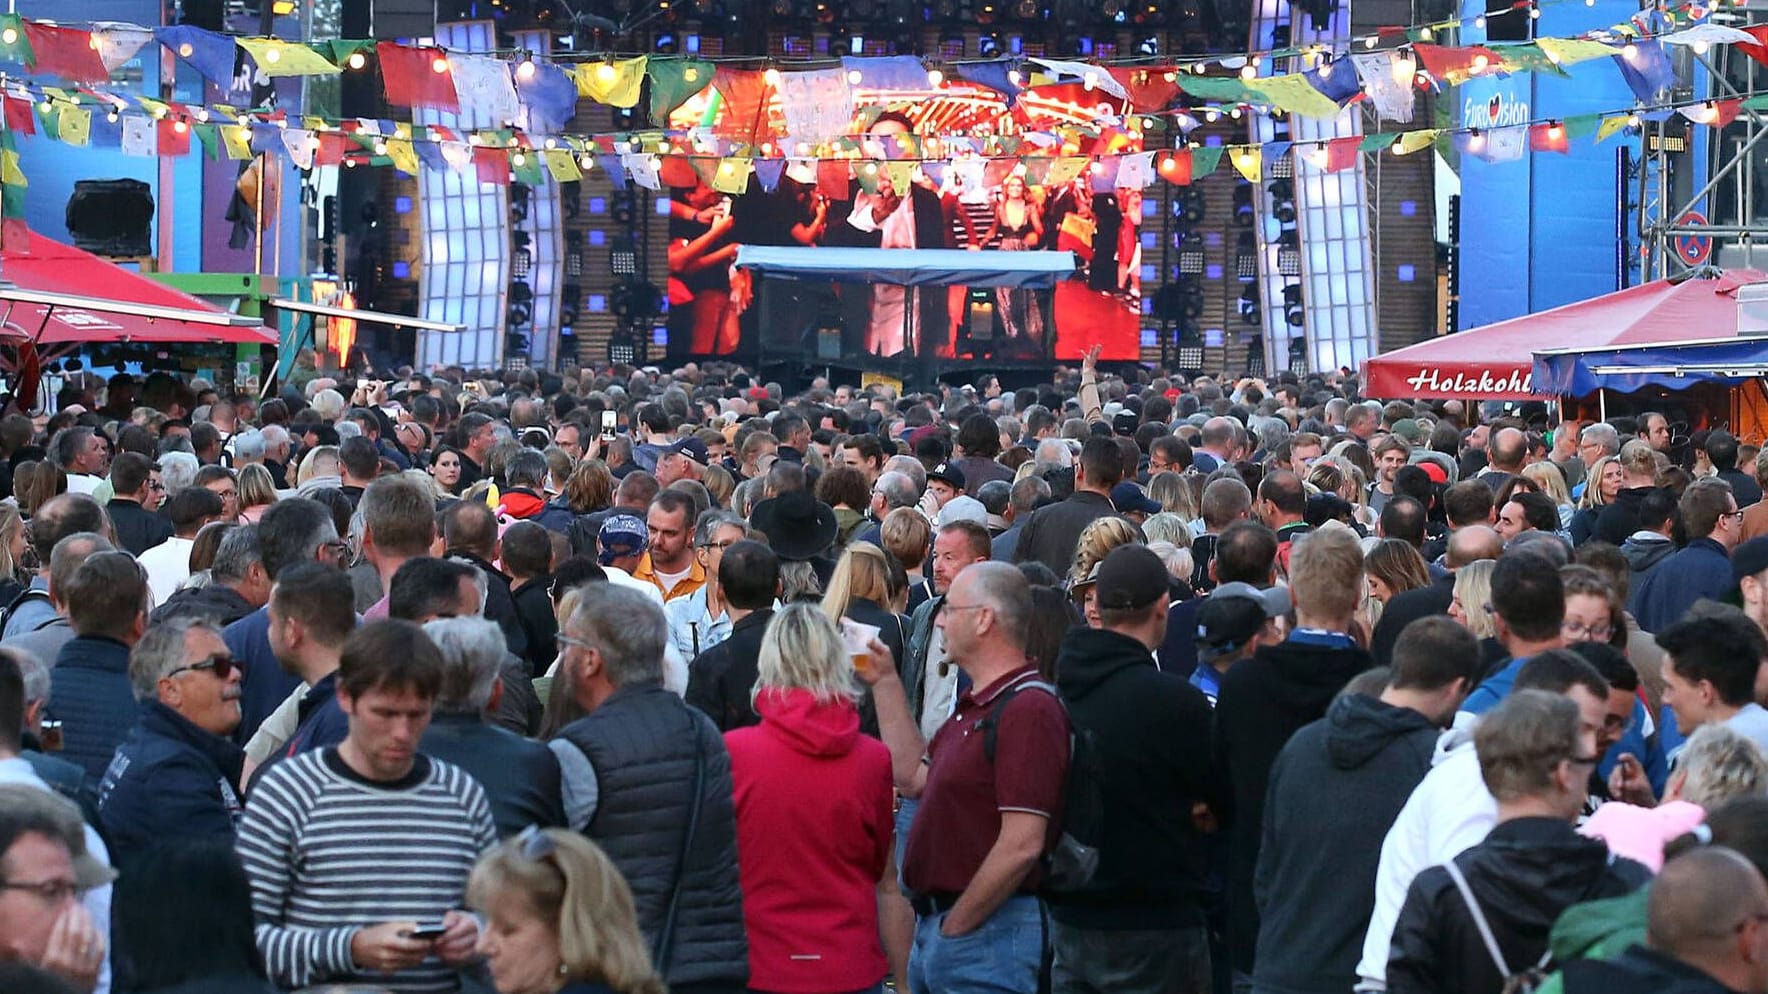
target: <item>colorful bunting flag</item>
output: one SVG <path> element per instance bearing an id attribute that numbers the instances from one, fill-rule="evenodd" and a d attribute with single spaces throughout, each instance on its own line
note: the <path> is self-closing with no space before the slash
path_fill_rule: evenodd
<path id="1" fill-rule="evenodd" d="M 1536 44 L 1562 67 L 1615 55 L 1616 47 L 1600 42 L 1581 39 L 1544 38 L 1537 39 Z"/>
<path id="2" fill-rule="evenodd" d="M 93 35 L 89 30 L 55 25 L 26 19 L 22 23 L 32 58 L 31 68 L 36 72 L 56 75 L 78 82 L 106 82 L 110 73 L 93 45 Z"/>
<path id="3" fill-rule="evenodd" d="M 1596 140 L 1599 144 L 1614 135 L 1623 132 L 1629 125 L 1628 117 L 1623 116 L 1604 117 L 1600 123 L 1596 135 Z"/>
<path id="4" fill-rule="evenodd" d="M 561 67 L 548 63 L 534 63 L 534 72 L 524 73 L 519 66 L 516 73 L 516 85 L 520 101 L 520 112 L 516 120 L 519 127 L 530 133 L 548 134 L 562 131 L 575 116 L 578 95 L 574 76 Z"/>
<path id="5" fill-rule="evenodd" d="M 64 143 L 75 146 L 85 146 L 89 143 L 90 112 L 82 108 L 73 106 L 65 106 L 60 109 L 57 119 L 57 137 Z"/>
<path id="6" fill-rule="evenodd" d="M 1315 119 L 1330 119 L 1336 117 L 1341 109 L 1340 104 L 1320 91 L 1300 73 L 1258 79 L 1249 85 L 1249 89 L 1261 96 L 1260 102 L 1270 104 L 1292 113 Z"/>
<path id="7" fill-rule="evenodd" d="M 853 118 L 853 91 L 846 74 L 841 68 L 785 73 L 781 74 L 779 87 L 780 105 L 788 139 L 794 142 L 821 143 L 829 138 L 846 132 Z"/>
<path id="8" fill-rule="evenodd" d="M 29 98 L 9 96 L 0 99 L 0 111 L 3 115 L 6 130 L 29 136 L 36 133 L 36 118 L 33 108 L 33 103 Z"/>
<path id="9" fill-rule="evenodd" d="M 98 54 L 108 72 L 114 72 L 130 61 L 155 36 L 151 30 L 143 26 L 118 22 L 95 22 L 92 26 L 91 35 Z"/>
<path id="10" fill-rule="evenodd" d="M 1192 174 L 1194 180 L 1206 178 L 1216 172 L 1224 153 L 1224 148 L 1220 146 L 1205 146 L 1192 150 L 1191 162 Z"/>
<path id="11" fill-rule="evenodd" d="M 20 15 L 8 13 L 0 13 L 0 61 L 13 62 L 29 65 L 34 62 L 28 35 L 24 27 L 24 20 Z M 4 39 L 9 36 L 14 40 L 8 42 Z"/>
<path id="12" fill-rule="evenodd" d="M 377 44 L 376 49 L 387 102 L 396 106 L 429 108 L 458 112 L 460 108 L 452 74 L 451 61 L 440 48 L 408 46 L 383 41 Z"/>
<path id="13" fill-rule="evenodd" d="M 650 114 L 652 120 L 658 122 L 666 121 L 670 113 L 695 94 L 703 90 L 712 83 L 716 68 L 713 63 L 697 59 L 659 57 L 648 60 L 647 71 L 651 85 Z"/>
<path id="14" fill-rule="evenodd" d="M 1629 44 L 1613 58 L 1623 78 L 1641 103 L 1659 103 L 1664 94 L 1675 82 L 1675 70 L 1667 53 L 1660 41 L 1641 41 Z"/>
<path id="15" fill-rule="evenodd" d="M 630 59 L 578 64 L 575 71 L 575 81 L 579 94 L 601 103 L 619 107 L 631 107 L 637 104 L 646 72 L 647 58 L 642 56 Z"/>
<path id="16" fill-rule="evenodd" d="M 716 71 L 713 84 L 723 101 L 724 109 L 717 128 L 719 135 L 740 141 L 754 143 L 764 139 L 767 132 L 766 110 L 770 88 L 763 71 L 721 66 Z"/>
<path id="17" fill-rule="evenodd" d="M 1399 123 L 1408 123 L 1414 118 L 1415 94 L 1412 85 L 1412 73 L 1401 68 L 1412 63 L 1401 63 L 1398 53 L 1391 51 L 1352 54 L 1350 58 L 1369 98 L 1381 118 Z"/>
<path id="18" fill-rule="evenodd" d="M 521 112 L 509 61 L 488 56 L 468 54 L 450 55 L 450 67 L 461 115 L 468 122 L 501 126 L 515 121 Z M 532 63 L 524 63 L 527 72 L 533 70 Z"/>
<path id="19" fill-rule="evenodd" d="M 182 120 L 159 119 L 156 123 L 158 153 L 162 156 L 183 156 L 188 154 L 191 140 L 188 123 Z"/>
<path id="20" fill-rule="evenodd" d="M 248 127 L 233 125 L 221 125 L 220 133 L 228 159 L 238 161 L 252 158 L 251 142 L 252 134 Z"/>
<path id="21" fill-rule="evenodd" d="M 0 246 L 22 250 L 29 247 L 29 234 L 25 224 L 25 203 L 28 181 L 21 168 L 12 130 L 0 131 Z"/>
<path id="22" fill-rule="evenodd" d="M 1236 171 L 1248 181 L 1256 184 L 1262 181 L 1262 147 L 1257 145 L 1232 146 L 1229 150 L 1229 158 Z"/>
<path id="23" fill-rule="evenodd" d="M 235 42 L 251 56 L 260 77 L 271 78 L 338 74 L 342 70 L 309 46 L 273 38 L 238 37 Z"/>
<path id="24" fill-rule="evenodd" d="M 477 146 L 472 148 L 472 159 L 478 180 L 482 184 L 492 184 L 506 186 L 510 184 L 510 169 L 509 154 L 506 149 Z"/>
<path id="25" fill-rule="evenodd" d="M 239 48 L 231 37 L 190 25 L 155 28 L 155 38 L 175 55 L 197 71 L 210 82 L 224 89 L 231 86 L 234 77 Z"/>
<path id="26" fill-rule="evenodd" d="M 1172 67 L 1152 66 L 1112 66 L 1106 71 L 1127 92 L 1132 109 L 1146 114 L 1167 109 L 1179 92 L 1176 72 Z"/>
<path id="27" fill-rule="evenodd" d="M 1530 150 L 1535 151 L 1556 152 L 1562 154 L 1569 154 L 1569 142 L 1565 127 L 1556 121 L 1528 126 L 1528 142 Z"/>

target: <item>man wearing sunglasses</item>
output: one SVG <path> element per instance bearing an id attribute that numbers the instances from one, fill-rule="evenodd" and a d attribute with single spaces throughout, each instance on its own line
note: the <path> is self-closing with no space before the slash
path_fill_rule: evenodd
<path id="1" fill-rule="evenodd" d="M 141 708 L 140 717 L 116 753 L 100 786 L 100 818 L 116 860 L 122 865 L 159 843 L 174 839 L 210 839 L 232 845 L 242 805 L 237 791 L 244 752 L 228 738 L 240 720 L 240 671 L 216 627 L 207 622 L 181 619 L 151 627 L 130 653 L 130 683 Z"/>

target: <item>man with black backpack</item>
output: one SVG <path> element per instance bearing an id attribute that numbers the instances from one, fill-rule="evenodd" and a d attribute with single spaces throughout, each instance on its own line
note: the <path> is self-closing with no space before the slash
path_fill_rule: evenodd
<path id="1" fill-rule="evenodd" d="M 1039 990 L 1044 914 L 1038 898 L 1042 858 L 1057 839 L 1070 751 L 1069 730 L 1062 704 L 1026 659 L 1025 638 L 1033 613 L 1029 586 L 1022 573 L 1008 564 L 985 562 L 969 566 L 953 580 L 937 620 L 950 657 L 969 678 L 972 687 L 958 695 L 955 712 L 928 744 L 911 714 L 901 680 L 890 667 L 867 667 L 883 737 L 891 752 L 897 788 L 905 798 L 919 799 L 901 870 L 918 918 L 908 973 L 913 994 L 974 990 L 1033 993 Z"/>
<path id="2" fill-rule="evenodd" d="M 1203 904 L 1203 874 L 1193 808 L 1208 803 L 1211 708 L 1203 694 L 1179 675 L 1159 671 L 1151 654 L 1164 641 L 1169 602 L 1166 566 L 1144 545 L 1126 545 L 1113 550 L 1101 563 L 1095 590 L 1102 628 L 1072 628 L 1062 643 L 1058 664 L 1058 689 L 1075 729 L 1076 757 L 1067 792 L 1066 828 L 1076 839 L 1098 849 L 1098 866 L 1090 882 L 1075 890 L 1051 893 L 1054 994 L 1207 994 L 1213 986 Z"/>

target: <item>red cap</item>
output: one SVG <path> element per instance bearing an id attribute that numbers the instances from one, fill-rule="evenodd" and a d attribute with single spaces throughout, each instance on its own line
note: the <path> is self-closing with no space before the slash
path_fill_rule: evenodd
<path id="1" fill-rule="evenodd" d="M 1417 464 L 1435 484 L 1443 484 L 1447 482 L 1447 472 L 1440 464 L 1432 460 L 1426 460 Z"/>

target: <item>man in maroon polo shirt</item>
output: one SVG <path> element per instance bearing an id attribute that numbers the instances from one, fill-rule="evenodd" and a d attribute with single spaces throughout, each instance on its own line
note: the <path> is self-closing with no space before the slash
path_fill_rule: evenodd
<path id="1" fill-rule="evenodd" d="M 1038 859 L 1056 837 L 1069 754 L 1067 717 L 1059 701 L 1044 688 L 1024 686 L 1040 679 L 1025 657 L 1024 635 L 1030 624 L 1031 602 L 1027 582 L 1017 569 L 1004 563 L 978 563 L 964 570 L 953 582 L 938 620 L 950 656 L 970 679 L 970 689 L 959 696 L 955 713 L 927 744 L 911 715 L 900 679 L 891 667 L 868 667 L 883 736 L 891 750 L 898 789 L 905 798 L 920 798 L 903 863 L 903 877 L 919 917 L 909 970 L 912 994 L 980 990 L 1036 992 L 1044 931 L 1036 892 Z M 987 751 L 986 719 L 993 727 L 993 758 Z"/>

